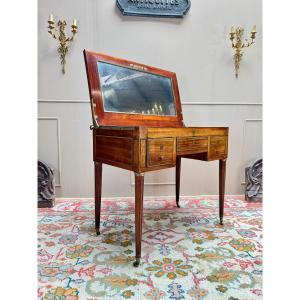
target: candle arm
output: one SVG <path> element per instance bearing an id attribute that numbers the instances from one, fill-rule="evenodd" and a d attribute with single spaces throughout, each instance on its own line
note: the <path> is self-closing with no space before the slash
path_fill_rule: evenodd
<path id="1" fill-rule="evenodd" d="M 67 43 L 68 42 L 74 41 L 76 33 L 77 33 L 77 26 L 75 30 L 72 29 L 72 36 L 66 39 Z"/>
<path id="2" fill-rule="evenodd" d="M 74 39 L 74 33 L 72 36 L 67 38 L 66 41 L 67 42 L 72 42 Z"/>
<path id="3" fill-rule="evenodd" d="M 58 39 L 57 38 L 55 34 L 52 29 L 49 28 L 48 34 L 49 33 L 54 39 Z"/>
<path id="4" fill-rule="evenodd" d="M 251 38 L 251 42 L 250 43 L 247 39 L 247 45 L 246 43 L 245 47 L 250 47 L 253 43 L 254 45 L 254 40 L 255 39 Z"/>

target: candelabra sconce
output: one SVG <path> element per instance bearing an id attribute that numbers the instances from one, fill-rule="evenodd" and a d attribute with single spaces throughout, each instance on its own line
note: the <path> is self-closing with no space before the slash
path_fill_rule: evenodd
<path id="1" fill-rule="evenodd" d="M 56 26 L 52 13 L 49 17 L 48 22 L 48 31 L 51 36 L 55 39 L 59 41 L 58 53 L 60 54 L 62 69 L 63 74 L 65 74 L 66 58 L 66 54 L 68 53 L 69 45 L 74 39 L 77 32 L 78 27 L 77 26 L 77 20 L 75 19 L 74 18 L 73 23 L 71 26 L 72 37 L 67 37 L 65 33 L 65 29 L 68 23 L 64 20 L 59 20 Z"/>
<path id="2" fill-rule="evenodd" d="M 235 77 L 238 78 L 240 65 L 243 55 L 243 49 L 250 47 L 253 44 L 256 37 L 256 25 L 254 25 L 251 32 L 250 39 L 252 40 L 245 39 L 243 42 L 244 29 L 241 27 L 234 28 L 234 26 L 231 27 L 230 37 L 232 48 L 233 48 L 235 52 L 234 56 L 235 72 Z"/>

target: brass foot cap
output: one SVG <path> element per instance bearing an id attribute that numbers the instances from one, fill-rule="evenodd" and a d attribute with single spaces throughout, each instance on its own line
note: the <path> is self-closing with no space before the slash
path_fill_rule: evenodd
<path id="1" fill-rule="evenodd" d="M 140 263 L 140 259 L 136 259 L 136 260 L 133 264 L 134 267 L 138 267 Z"/>

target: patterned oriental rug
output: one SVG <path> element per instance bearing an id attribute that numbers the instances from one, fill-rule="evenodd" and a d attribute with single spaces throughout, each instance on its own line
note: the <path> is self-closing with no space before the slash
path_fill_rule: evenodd
<path id="1" fill-rule="evenodd" d="M 215 196 L 206 197 L 181 197 L 181 209 L 177 208 L 173 197 L 145 199 L 141 266 L 133 268 L 135 243 L 134 238 L 134 198 L 103 199 L 102 204 L 101 235 L 96 237 L 94 226 L 94 204 L 92 200 L 58 200 L 53 209 L 39 209 L 38 240 L 38 300 L 59 300 L 134 299 L 161 300 L 166 299 L 181 300 L 185 299 L 228 300 L 247 300 L 262 299 L 262 203 L 246 203 L 241 196 L 227 196 L 225 204 L 224 228 L 218 224 L 218 202 Z"/>

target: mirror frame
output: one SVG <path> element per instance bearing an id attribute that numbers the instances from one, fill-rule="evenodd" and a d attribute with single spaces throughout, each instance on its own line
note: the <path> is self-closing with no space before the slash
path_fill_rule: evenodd
<path id="1" fill-rule="evenodd" d="M 94 126 L 98 127 L 101 126 L 134 126 L 177 127 L 183 127 L 182 111 L 178 86 L 176 75 L 175 73 L 135 62 L 110 56 L 102 53 L 98 53 L 84 49 L 84 54 L 86 70 L 88 81 L 91 106 Z M 116 113 L 104 111 L 102 94 L 97 63 L 99 61 L 109 63 L 122 67 L 124 67 L 139 71 L 147 72 L 151 74 L 168 77 L 172 82 L 174 99 L 177 116 L 147 115 L 149 114 L 131 114 L 119 112 Z"/>

